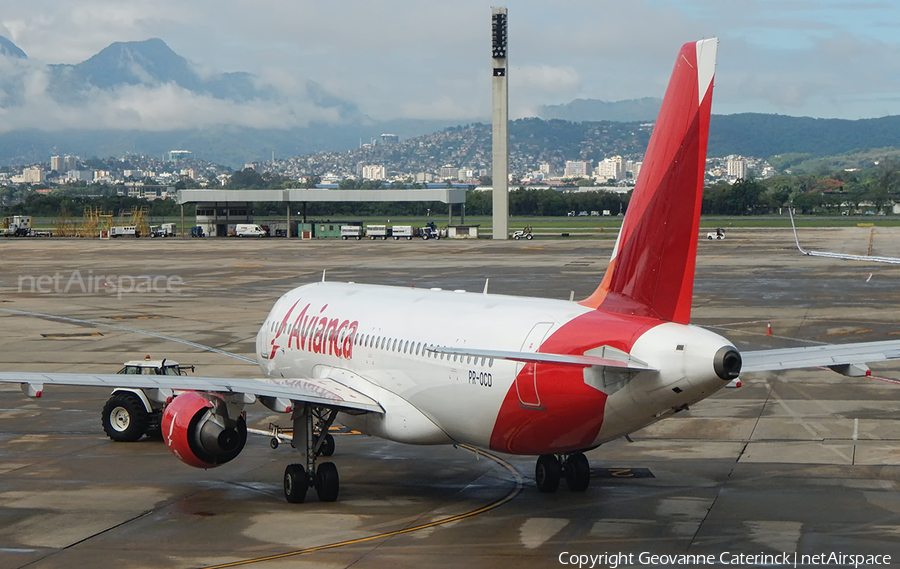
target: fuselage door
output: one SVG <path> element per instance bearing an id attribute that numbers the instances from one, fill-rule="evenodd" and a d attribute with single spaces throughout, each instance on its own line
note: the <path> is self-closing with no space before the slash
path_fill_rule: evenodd
<path id="1" fill-rule="evenodd" d="M 531 362 L 529 363 L 518 363 L 516 370 L 516 387 L 519 400 L 521 405 L 528 408 L 540 408 L 541 404 L 536 384 L 538 363 Z M 537 352 L 553 325 L 549 321 L 535 324 L 522 344 L 520 352 Z"/>

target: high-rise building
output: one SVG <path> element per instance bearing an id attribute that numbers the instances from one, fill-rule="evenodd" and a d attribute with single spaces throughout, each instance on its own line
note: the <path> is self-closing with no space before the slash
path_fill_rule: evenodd
<path id="1" fill-rule="evenodd" d="M 54 171 L 61 172 L 64 166 L 62 157 L 57 155 L 55 156 L 51 156 L 51 170 Z"/>
<path id="2" fill-rule="evenodd" d="M 383 145 L 388 145 L 395 144 L 399 142 L 399 136 L 395 134 L 381 134 L 381 141 Z"/>
<path id="3" fill-rule="evenodd" d="M 567 177 L 584 177 L 588 176 L 592 165 L 592 161 L 566 161 L 565 166 L 565 171 L 564 175 Z"/>
<path id="4" fill-rule="evenodd" d="M 26 183 L 40 183 L 44 181 L 44 172 L 38 165 L 33 167 L 25 168 L 23 171 L 23 181 Z"/>
<path id="5" fill-rule="evenodd" d="M 622 156 L 614 156 L 614 157 L 603 159 L 598 165 L 596 170 L 597 176 L 601 181 L 606 181 L 610 179 L 616 180 L 620 180 L 624 179 L 624 170 Z"/>
<path id="6" fill-rule="evenodd" d="M 632 180 L 636 181 L 638 178 L 642 164 L 642 161 L 637 161 L 633 163 L 632 168 Z"/>
<path id="7" fill-rule="evenodd" d="M 57 170 L 61 172 L 64 171 L 75 170 L 77 167 L 77 157 L 69 155 L 66 155 L 63 160 L 62 170 Z"/>
<path id="8" fill-rule="evenodd" d="M 386 171 L 384 165 L 365 165 L 362 170 L 362 175 L 363 179 L 372 180 L 384 180 L 386 177 Z"/>
<path id="9" fill-rule="evenodd" d="M 738 179 L 744 179 L 746 176 L 746 161 L 743 157 L 731 155 L 727 159 L 727 174 L 729 178 Z"/>

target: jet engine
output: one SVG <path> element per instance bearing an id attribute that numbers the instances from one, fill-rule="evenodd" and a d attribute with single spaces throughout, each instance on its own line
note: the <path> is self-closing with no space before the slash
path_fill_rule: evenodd
<path id="1" fill-rule="evenodd" d="M 246 422 L 242 414 L 236 413 L 237 419 L 229 418 L 225 402 L 216 396 L 194 392 L 179 394 L 165 409 L 162 419 L 162 433 L 166 444 L 173 454 L 185 463 L 191 466 L 204 469 L 213 468 L 234 459 L 242 450 L 247 438 Z"/>

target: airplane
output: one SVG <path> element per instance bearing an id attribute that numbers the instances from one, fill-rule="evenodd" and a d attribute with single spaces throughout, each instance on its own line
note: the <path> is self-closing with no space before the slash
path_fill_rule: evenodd
<path id="1" fill-rule="evenodd" d="M 797 229 L 794 222 L 793 213 L 793 208 L 789 207 L 788 209 L 796 245 L 800 252 L 808 256 L 815 256 L 848 260 L 868 261 L 895 264 L 900 264 L 900 258 L 890 257 L 883 257 L 864 255 L 840 254 L 842 253 L 812 251 L 804 249 L 800 244 Z"/>
<path id="2" fill-rule="evenodd" d="M 244 408 L 255 401 L 276 412 L 291 413 L 294 445 L 304 458 L 284 468 L 283 489 L 287 502 L 302 503 L 311 487 L 325 503 L 337 500 L 341 483 L 334 462 L 318 462 L 334 420 L 368 435 L 416 445 L 463 444 L 504 453 L 536 456 L 535 483 L 540 492 L 555 492 L 563 479 L 571 491 L 584 491 L 590 483 L 590 467 L 584 453 L 676 413 L 716 393 L 743 372 L 826 366 L 847 376 L 865 375 L 866 363 L 900 358 L 900 341 L 805 347 L 740 353 L 728 339 L 690 323 L 701 202 L 717 45 L 717 38 L 687 43 L 680 48 L 640 174 L 605 275 L 594 293 L 580 302 L 477 293 L 321 281 L 301 286 L 279 297 L 258 332 L 254 351 L 263 376 L 246 378 L 1 372 L 0 381 L 20 383 L 27 395 L 39 396 L 46 384 L 91 385 L 133 389 L 167 402 L 162 419 L 163 442 L 184 464 L 208 469 L 237 458 L 248 439 Z M 446 325 L 429 327 L 411 325 L 424 315 Z"/>

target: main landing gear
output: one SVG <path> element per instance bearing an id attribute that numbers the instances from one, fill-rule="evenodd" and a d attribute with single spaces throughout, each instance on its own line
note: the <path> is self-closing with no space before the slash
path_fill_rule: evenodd
<path id="1" fill-rule="evenodd" d="M 339 492 L 339 479 L 336 465 L 331 462 L 324 462 L 316 466 L 317 456 L 331 456 L 335 449 L 334 437 L 327 432 L 337 416 L 337 410 L 308 404 L 296 409 L 292 417 L 293 423 L 292 446 L 304 452 L 306 459 L 305 464 L 298 463 L 287 465 L 284 475 L 284 496 L 289 503 L 304 503 L 308 488 L 315 488 L 321 502 L 335 502 Z"/>
<path id="2" fill-rule="evenodd" d="M 553 493 L 558 489 L 561 477 L 565 478 L 568 488 L 573 491 L 585 491 L 589 484 L 590 478 L 590 469 L 588 461 L 583 453 L 574 453 L 566 455 L 542 455 L 538 458 L 535 469 L 535 481 L 540 492 Z"/>

